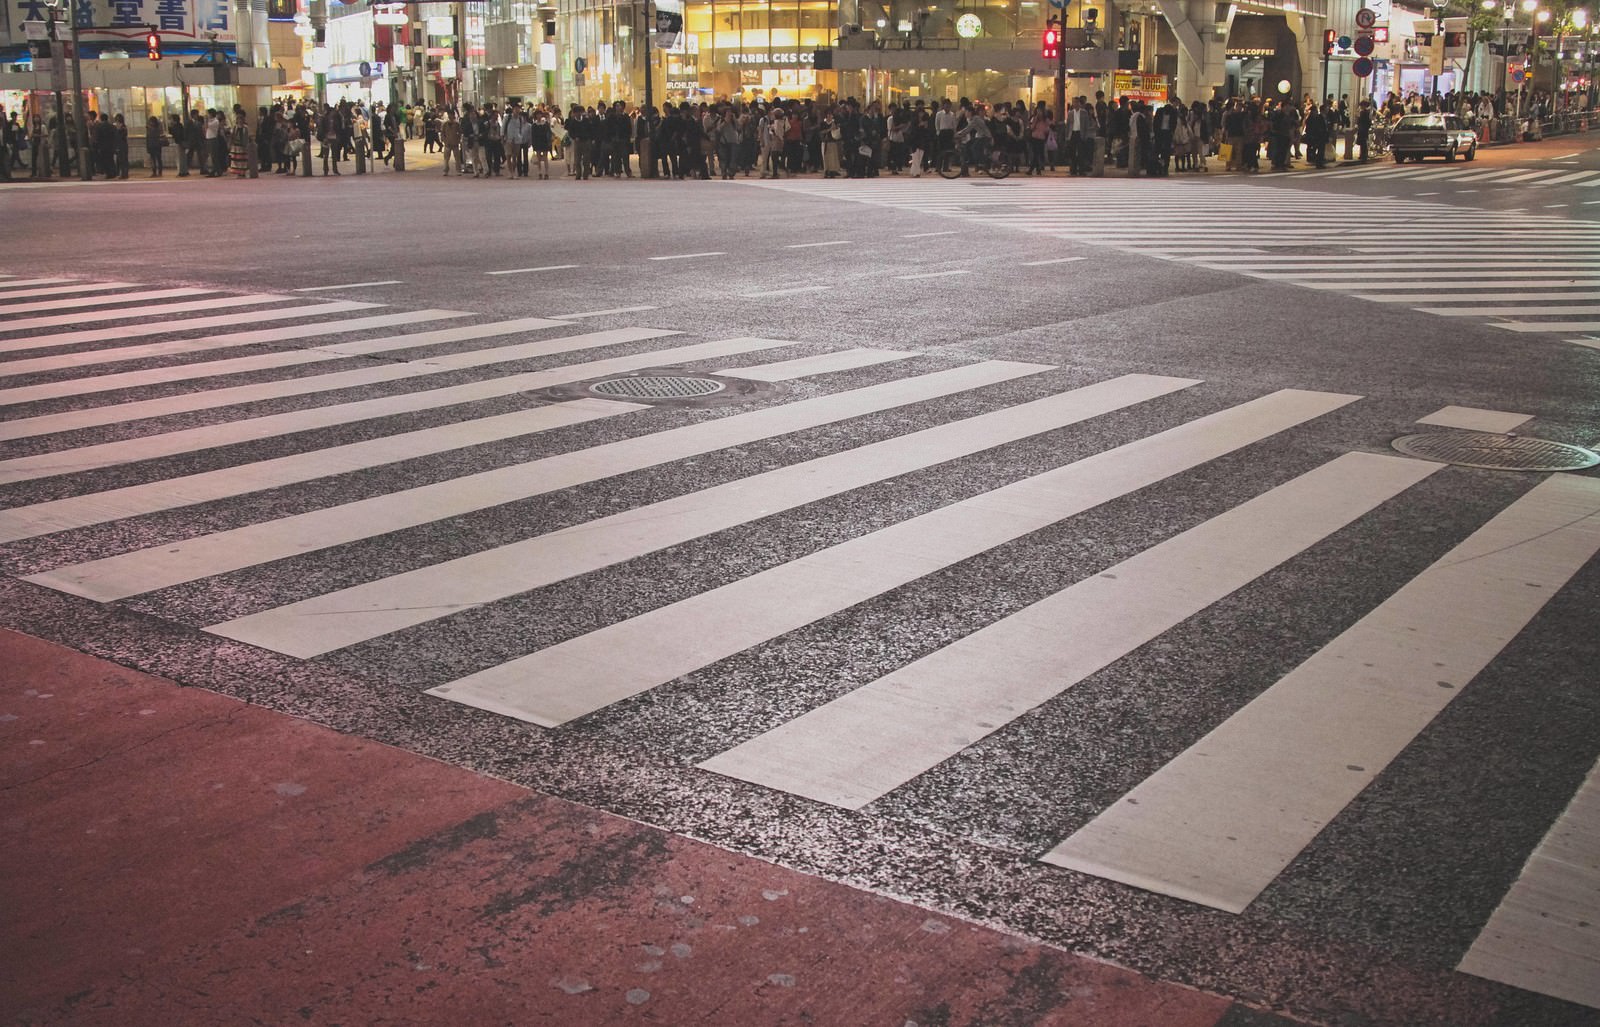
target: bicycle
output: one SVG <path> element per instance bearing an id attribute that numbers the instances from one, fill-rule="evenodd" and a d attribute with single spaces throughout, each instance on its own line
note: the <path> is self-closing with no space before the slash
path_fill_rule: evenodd
<path id="1" fill-rule="evenodd" d="M 963 145 L 958 147 L 941 155 L 938 165 L 938 172 L 944 179 L 955 179 L 971 173 L 983 173 L 994 179 L 1004 179 L 1012 173 L 1014 166 L 1003 150 L 991 147 L 987 151 L 987 156 L 969 162 Z"/>

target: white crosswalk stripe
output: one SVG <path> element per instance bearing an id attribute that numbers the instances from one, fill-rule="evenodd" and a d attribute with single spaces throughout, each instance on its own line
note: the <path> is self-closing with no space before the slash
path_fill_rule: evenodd
<path id="1" fill-rule="evenodd" d="M 55 400 L 50 412 L 0 423 L 1 544 L 29 584 L 95 602 L 118 602 L 293 659 L 365 662 L 443 652 L 415 684 L 436 698 L 561 733 L 642 715 L 655 693 L 717 681 L 726 664 L 825 623 L 840 649 L 874 644 L 849 618 L 959 569 L 1192 479 L 1221 480 L 1257 446 L 1325 449 L 1179 525 L 1139 524 L 1116 562 L 1047 588 L 825 697 L 820 687 L 746 724 L 701 717 L 691 759 L 648 733 L 636 742 L 721 788 L 754 786 L 869 815 L 976 748 L 1009 744 L 1035 710 L 1079 702 L 1096 678 L 1247 590 L 1299 572 L 1313 551 L 1361 546 L 1351 533 L 1459 472 L 1445 465 L 1357 450 L 1339 434 L 1362 397 L 1292 389 L 1259 392 L 1155 373 L 1103 377 L 1018 361 L 965 362 L 902 350 L 830 347 L 756 337 L 663 343 L 678 332 L 641 326 L 556 337 L 569 323 L 536 317 L 462 324 L 360 340 L 344 335 L 475 315 L 430 309 L 127 345 L 108 335 L 75 378 L 69 362 L 33 366 L 56 377 L 0 390 L 0 404 Z M 1299 665 L 1274 667 L 1271 677 L 1027 852 L 1048 873 L 1082 873 L 1238 913 L 1256 901 L 1532 623 L 1600 553 L 1600 479 L 1556 473 L 1502 504 L 1444 555 L 1340 621 Z M 1561 918 L 1590 893 L 1551 906 L 1567 840 L 1595 830 L 1592 782 L 1556 824 L 1461 965 L 1464 971 L 1597 1005 L 1583 974 L 1600 960 L 1596 940 Z M 681 546 L 723 570 L 613 613 L 597 588 L 590 617 L 553 642 L 479 638 L 478 620 L 639 565 Z M 690 364 L 764 390 L 748 409 L 707 411 L 576 396 L 570 386 L 605 376 Z M 742 569 L 717 540 L 799 512 L 836 532 L 790 538 L 776 559 Z M 410 360 L 227 387 L 209 379 L 240 369 L 262 374 L 351 355 L 411 351 Z M 1441 430 L 1522 428 L 1529 415 L 1431 403 L 1410 415 Z M 295 434 L 425 410 L 436 416 L 423 426 L 296 442 Z M 854 502 L 888 486 L 926 492 L 930 503 L 865 522 Z M 513 510 L 440 556 L 401 532 L 457 532 L 456 518 L 498 513 Z M 555 528 L 531 524 L 510 503 L 577 495 L 583 506 Z M 186 364 L 192 354 L 291 339 L 308 346 Z M 343 389 L 360 390 L 322 406 L 266 413 L 255 405 Z M 955 460 L 990 461 L 991 483 L 959 491 Z M 390 385 L 447 370 L 473 380 L 393 394 Z M 188 334 L 183 322 L 129 305 L 121 316 L 169 325 L 147 335 Z M 766 446 L 770 454 L 702 476 L 698 465 Z M 1371 561 L 1332 559 L 1322 572 L 1357 578 L 1375 573 Z M 401 463 L 434 460 L 433 473 L 395 485 L 387 476 Z M 92 357 L 115 353 L 150 364 L 103 376 Z M 670 468 L 673 483 L 663 497 L 623 488 Z M 505 336 L 505 346 L 439 353 L 439 345 Z M 985 571 L 1001 589 L 1030 570 L 1002 563 Z M 599 484 L 625 498 L 594 510 L 584 488 Z M 511 443 L 519 456 L 473 466 L 476 453 Z M 212 410 L 213 423 L 175 427 L 158 419 Z M 792 399 L 764 384 L 803 380 L 815 391 Z M 284 447 L 234 455 L 223 447 L 272 439 Z M 480 406 L 540 389 L 521 409 Z M 1510 302 L 1462 288 L 1451 302 Z M 501 364 L 536 359 L 538 370 L 504 373 Z M 382 566 L 369 565 L 372 544 L 389 547 Z M 1082 445 L 1070 458 L 1057 455 L 1061 437 Z M 151 460 L 205 456 L 194 468 Z M 1096 444 L 1119 418 L 1125 435 Z M 1085 732 L 1135 729 L 1088 722 Z"/>
<path id="2" fill-rule="evenodd" d="M 1521 303 L 1509 314 L 1501 308 L 1461 314 L 1516 332 L 1600 332 L 1600 315 L 1544 310 L 1573 286 L 1591 285 L 1600 261 L 1600 225 L 1551 215 L 1477 209 L 1410 199 L 1383 199 L 1301 190 L 1253 190 L 1247 209 L 1241 209 L 1237 187 L 1192 180 L 1062 182 L 1036 179 L 996 189 L 940 180 L 897 183 L 743 182 L 743 186 L 797 192 L 1002 226 L 1085 244 L 1108 246 L 1272 282 L 1367 296 L 1387 290 L 1419 290 L 1415 302 L 1395 301 L 1423 312 L 1437 309 L 1410 271 L 1420 267 L 1439 270 L 1428 281 L 1442 291 L 1517 289 Z M 1360 238 L 1329 237 L 1329 225 L 1359 225 Z M 1515 168 L 1482 170 L 1484 176 L 1545 174 Z M 1368 168 L 1339 174 L 1396 175 L 1399 169 Z M 1540 239 L 1535 249 L 1525 245 L 1531 236 Z"/>
<path id="3" fill-rule="evenodd" d="M 1441 181 L 1504 184 L 1530 184 L 1538 186 L 1569 185 L 1600 186 L 1600 171 L 1573 171 L 1563 168 L 1462 168 L 1459 164 L 1429 163 L 1422 166 L 1396 164 L 1384 162 L 1351 168 L 1336 168 L 1318 172 L 1317 179 L 1360 179 L 1374 181 L 1406 180 L 1410 183 Z"/>

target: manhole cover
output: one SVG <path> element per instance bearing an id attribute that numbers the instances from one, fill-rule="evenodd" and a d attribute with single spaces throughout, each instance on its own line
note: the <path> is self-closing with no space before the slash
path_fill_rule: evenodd
<path id="1" fill-rule="evenodd" d="M 726 387 L 723 382 L 705 378 L 675 375 L 643 375 L 605 380 L 589 386 L 591 392 L 604 396 L 649 399 L 671 399 L 701 397 L 722 391 Z"/>
<path id="2" fill-rule="evenodd" d="M 1583 469 L 1600 463 L 1600 455 L 1580 447 L 1536 438 L 1470 431 L 1406 435 L 1392 442 L 1393 448 L 1403 454 L 1432 461 L 1479 468 L 1526 471 L 1557 471 Z"/>

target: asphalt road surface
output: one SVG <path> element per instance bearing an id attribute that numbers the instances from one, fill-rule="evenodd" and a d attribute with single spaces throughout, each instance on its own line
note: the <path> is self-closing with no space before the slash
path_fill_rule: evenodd
<path id="1" fill-rule="evenodd" d="M 1600 439 L 1600 158 L 1583 137 L 1483 153 L 1476 162 L 1149 179 L 524 181 L 397 175 L 12 187 L 4 190 L 12 248 L 0 268 L 0 625 L 781 863 L 1322 1024 L 1600 1024 L 1597 873 L 1600 477 L 1593 468 L 1519 472 L 1462 465 L 1502 459 L 1510 435 L 1587 448 Z M 1411 434 L 1445 435 L 1458 463 L 1423 461 L 1391 446 Z"/>

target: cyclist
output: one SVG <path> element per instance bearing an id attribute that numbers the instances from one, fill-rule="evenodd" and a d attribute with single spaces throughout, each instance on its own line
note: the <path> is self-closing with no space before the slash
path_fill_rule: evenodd
<path id="1" fill-rule="evenodd" d="M 993 145 L 993 138 L 987 121 L 981 112 L 969 104 L 963 104 L 962 120 L 956 132 L 956 142 L 961 145 L 965 163 L 969 165 L 980 165 L 988 161 Z"/>

